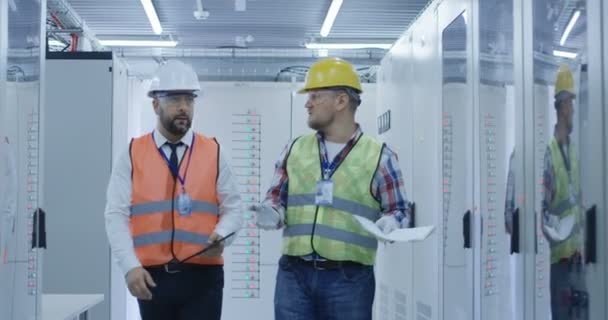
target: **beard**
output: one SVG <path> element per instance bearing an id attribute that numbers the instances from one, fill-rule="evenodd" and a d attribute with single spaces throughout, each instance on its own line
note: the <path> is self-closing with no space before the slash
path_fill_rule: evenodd
<path id="1" fill-rule="evenodd" d="M 334 118 L 332 114 L 329 118 L 325 119 L 313 119 L 311 114 L 309 117 L 307 123 L 310 128 L 314 130 L 321 131 L 326 128 L 333 122 Z"/>
<path id="2" fill-rule="evenodd" d="M 161 111 L 159 115 L 160 117 L 161 123 L 166 130 L 170 133 L 177 136 L 185 134 L 191 127 L 192 122 L 190 118 L 184 119 L 178 119 L 178 117 L 188 117 L 185 114 L 181 115 L 177 115 L 174 117 L 168 117 Z"/>

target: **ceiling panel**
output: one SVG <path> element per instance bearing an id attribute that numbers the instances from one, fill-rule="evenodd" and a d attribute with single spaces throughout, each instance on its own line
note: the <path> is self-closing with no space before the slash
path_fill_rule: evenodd
<path id="1" fill-rule="evenodd" d="M 197 6 L 195 0 L 153 0 L 165 34 L 171 34 L 179 40 L 179 46 L 183 48 L 207 48 L 228 47 L 237 45 L 236 38 L 251 35 L 255 41 L 246 44 L 250 48 L 299 48 L 309 37 L 319 37 L 319 31 L 332 0 L 246 0 L 246 11 L 235 11 L 235 0 L 202 0 L 203 8 L 211 13 L 207 20 L 195 20 L 193 13 Z M 371 2 L 366 0 L 344 0 L 343 4 L 329 38 L 356 39 L 363 41 L 367 39 L 397 39 L 407 27 L 427 5 L 428 0 L 379 0 Z M 67 0 L 93 32 L 99 36 L 123 35 L 155 36 L 139 0 Z"/>

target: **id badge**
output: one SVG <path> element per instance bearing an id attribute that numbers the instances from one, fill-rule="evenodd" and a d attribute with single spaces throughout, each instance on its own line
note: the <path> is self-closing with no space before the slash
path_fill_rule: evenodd
<path id="1" fill-rule="evenodd" d="M 192 201 L 190 195 L 185 192 L 183 192 L 178 195 L 177 202 L 177 208 L 180 216 L 190 216 L 192 211 Z"/>
<path id="2" fill-rule="evenodd" d="M 315 205 L 332 205 L 333 201 L 333 180 L 321 180 L 317 182 L 316 190 Z"/>

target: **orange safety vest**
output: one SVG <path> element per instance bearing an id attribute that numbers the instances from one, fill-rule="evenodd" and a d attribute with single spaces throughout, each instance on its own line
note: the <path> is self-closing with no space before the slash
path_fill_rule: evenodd
<path id="1" fill-rule="evenodd" d="M 182 188 L 179 180 L 174 179 L 168 164 L 158 149 L 151 133 L 131 141 L 130 152 L 132 167 L 132 195 L 130 213 L 130 229 L 137 257 L 143 266 L 153 266 L 166 264 L 175 258 L 181 261 L 205 248 L 207 244 L 208 237 L 212 234 L 219 219 L 219 205 L 216 189 L 216 185 L 219 172 L 219 145 L 216 140 L 195 133 L 193 148 L 185 184 L 185 188 L 192 200 L 192 212 L 190 216 L 179 216 L 176 199 Z M 188 260 L 187 263 L 214 265 L 223 265 L 223 257 L 212 258 L 197 256 Z M 184 177 L 189 156 L 187 149 L 179 166 L 180 176 Z M 172 200 L 175 201 L 171 212 Z"/>

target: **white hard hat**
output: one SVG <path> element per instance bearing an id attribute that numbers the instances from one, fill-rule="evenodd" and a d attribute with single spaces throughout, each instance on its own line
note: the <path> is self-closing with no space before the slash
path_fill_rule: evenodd
<path id="1" fill-rule="evenodd" d="M 169 92 L 173 91 L 180 92 L 195 92 L 201 90 L 197 75 L 191 66 L 184 63 L 178 60 L 171 60 L 162 65 L 157 69 L 148 92 L 148 97 L 153 97 L 155 92 Z"/>

